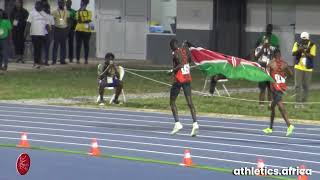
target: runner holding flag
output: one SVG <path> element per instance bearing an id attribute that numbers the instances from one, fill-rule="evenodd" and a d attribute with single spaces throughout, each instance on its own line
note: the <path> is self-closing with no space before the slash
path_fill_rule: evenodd
<path id="1" fill-rule="evenodd" d="M 178 42 L 175 38 L 170 41 L 170 46 L 172 51 L 173 59 L 173 69 L 168 72 L 174 75 L 173 82 L 170 93 L 170 104 L 171 108 L 175 121 L 175 125 L 171 133 L 174 134 L 178 133 L 183 127 L 179 120 L 178 115 L 178 111 L 176 105 L 176 100 L 180 92 L 181 88 L 183 88 L 184 93 L 189 109 L 190 109 L 193 121 L 193 126 L 191 134 L 192 138 L 196 136 L 199 128 L 196 118 L 196 111 L 194 106 L 192 102 L 191 93 L 191 82 L 192 80 L 189 63 L 193 62 L 192 61 L 192 57 L 190 52 L 188 48 L 184 47 L 180 48 L 178 46 Z"/>
<path id="2" fill-rule="evenodd" d="M 263 130 L 265 134 L 271 134 L 272 132 L 274 122 L 275 114 L 275 107 L 278 106 L 282 116 L 286 123 L 288 127 L 286 136 L 290 136 L 293 133 L 294 127 L 290 122 L 284 105 L 282 100 L 282 96 L 283 94 L 287 89 L 286 81 L 286 77 L 287 75 L 292 76 L 293 74 L 291 70 L 289 68 L 287 63 L 282 60 L 280 51 L 281 50 L 277 49 L 274 52 L 274 58 L 267 67 L 267 69 L 274 81 L 274 82 L 271 83 L 271 87 L 273 98 L 273 100 L 271 106 L 271 110 L 270 127 Z"/>

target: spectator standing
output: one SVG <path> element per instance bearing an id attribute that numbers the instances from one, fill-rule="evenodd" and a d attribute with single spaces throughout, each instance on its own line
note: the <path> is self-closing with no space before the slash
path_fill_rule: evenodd
<path id="1" fill-rule="evenodd" d="M 4 12 L 1 8 L 0 10 L 0 48 L 1 58 L 0 65 L 0 69 L 6 71 L 8 67 L 9 51 L 10 50 L 9 47 L 10 34 L 12 29 L 12 25 L 9 19 L 6 19 L 4 15 Z"/>
<path id="2" fill-rule="evenodd" d="M 24 56 L 25 44 L 25 38 L 24 33 L 26 26 L 29 13 L 23 6 L 23 0 L 16 0 L 15 5 L 10 15 L 10 19 L 13 25 L 12 34 L 13 44 L 14 42 L 15 53 L 17 57 L 16 63 L 20 62 L 24 63 L 23 54 Z"/>
<path id="3" fill-rule="evenodd" d="M 69 21 L 68 38 L 68 52 L 69 62 L 72 63 L 74 58 L 74 39 L 75 33 L 74 33 L 77 22 L 76 21 L 76 12 L 75 10 L 71 8 L 72 4 L 72 0 L 67 0 L 66 2 L 66 6 L 70 16 Z"/>
<path id="4" fill-rule="evenodd" d="M 292 55 L 295 56 L 295 83 L 296 99 L 297 105 L 296 103 L 295 108 L 303 108 L 303 104 L 302 103 L 307 101 L 308 99 L 309 92 L 310 86 L 312 79 L 312 74 L 314 66 L 314 59 L 316 55 L 316 45 L 310 40 L 310 36 L 308 32 L 302 32 L 300 36 L 301 40 L 294 43 L 292 51 Z"/>
<path id="5" fill-rule="evenodd" d="M 255 49 L 255 57 L 258 61 L 258 62 L 262 67 L 266 69 L 268 64 L 270 63 L 273 57 L 276 47 L 270 45 L 269 38 L 265 38 L 263 43 Z M 270 103 L 272 99 L 271 98 L 272 94 L 271 93 L 271 89 L 270 82 L 268 81 L 266 82 L 260 82 L 259 81 L 258 86 L 260 90 L 259 98 L 259 102 L 260 108 L 262 108 L 264 107 L 264 103 L 266 92 L 267 89 L 267 94 L 268 100 Z"/>
<path id="6" fill-rule="evenodd" d="M 46 29 L 46 31 L 44 43 L 44 47 L 45 63 L 46 66 L 49 66 L 49 60 L 50 48 L 52 43 L 53 35 L 53 31 L 52 31 L 54 24 L 54 18 L 51 14 L 51 9 L 50 4 L 46 1 L 42 1 L 43 6 L 43 10 L 45 15 L 46 20 L 48 24 L 48 29 Z"/>
<path id="7" fill-rule="evenodd" d="M 68 36 L 68 27 L 69 11 L 65 9 L 65 0 L 58 0 L 58 9 L 53 12 L 52 13 L 52 14 L 54 18 L 54 41 L 52 59 L 54 64 L 56 63 L 57 59 L 57 52 L 60 45 L 60 64 L 66 64 L 65 60 L 66 56 L 66 40 Z"/>
<path id="8" fill-rule="evenodd" d="M 43 11 L 43 6 L 42 2 L 38 1 L 36 1 L 35 5 L 35 9 L 30 12 L 27 22 L 26 34 L 24 35 L 30 34 L 32 40 L 34 53 L 34 67 L 39 68 L 42 63 L 42 49 L 44 45 L 45 41 L 45 36 L 49 30 L 49 25 L 45 14 Z M 27 32 L 30 31 L 30 33 Z"/>
<path id="9" fill-rule="evenodd" d="M 81 0 L 81 6 L 79 10 L 76 14 L 77 24 L 75 29 L 76 33 L 76 53 L 77 63 L 80 64 L 80 57 L 82 42 L 84 45 L 84 52 L 85 64 L 88 64 L 89 48 L 89 43 L 91 35 L 92 29 L 93 31 L 92 16 L 92 12 L 89 10 L 87 10 L 87 5 L 89 4 L 89 0 Z"/>
<path id="10" fill-rule="evenodd" d="M 272 33 L 273 31 L 273 26 L 272 24 L 268 24 L 266 27 L 266 32 L 261 36 L 259 38 L 256 43 L 256 47 L 257 47 L 264 43 L 265 39 L 268 39 L 269 44 L 271 45 L 269 46 L 272 46 L 276 48 L 280 48 L 279 41 L 278 37 L 274 34 Z"/>

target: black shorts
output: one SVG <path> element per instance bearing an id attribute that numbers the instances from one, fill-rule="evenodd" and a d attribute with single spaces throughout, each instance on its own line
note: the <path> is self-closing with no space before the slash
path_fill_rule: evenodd
<path id="1" fill-rule="evenodd" d="M 264 82 L 260 82 L 259 81 L 258 86 L 260 90 L 265 90 L 266 88 L 270 88 L 270 81 L 266 81 Z"/>
<path id="2" fill-rule="evenodd" d="M 276 104 L 282 100 L 282 98 L 283 92 L 274 90 L 272 92 L 273 98 L 273 102 Z"/>
<path id="3" fill-rule="evenodd" d="M 172 85 L 170 93 L 170 97 L 171 99 L 173 98 L 177 98 L 180 92 L 182 86 L 184 93 L 184 95 L 187 96 L 191 96 L 191 84 L 189 83 L 180 83 L 176 82 Z"/>

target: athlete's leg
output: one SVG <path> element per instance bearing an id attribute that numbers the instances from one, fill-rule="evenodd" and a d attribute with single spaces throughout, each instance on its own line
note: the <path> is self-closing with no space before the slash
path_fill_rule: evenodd
<path id="1" fill-rule="evenodd" d="M 279 110 L 288 127 L 286 136 L 290 136 L 293 133 L 294 127 L 291 123 L 288 118 L 288 114 L 287 114 L 286 110 L 282 101 L 280 101 L 279 103 L 278 101 Z"/>
<path id="2" fill-rule="evenodd" d="M 273 93 L 273 102 L 272 100 L 270 109 L 271 111 L 270 120 L 270 124 L 269 128 L 267 128 L 263 130 L 265 134 L 271 134 L 273 130 L 274 121 L 275 115 L 275 108 L 277 104 L 277 103 L 279 100 L 279 98 L 275 92 L 271 92 Z"/>
<path id="3" fill-rule="evenodd" d="M 171 88 L 170 95 L 170 105 L 173 115 L 175 122 L 179 122 L 178 113 L 178 111 L 176 105 L 176 100 L 180 92 L 181 86 L 180 84 L 176 83 L 174 83 Z"/>
<path id="4" fill-rule="evenodd" d="M 270 82 L 267 82 L 267 94 L 269 105 L 268 104 L 269 109 L 271 109 L 272 99 L 272 92 L 270 84 Z"/>
<path id="5" fill-rule="evenodd" d="M 183 88 L 185 97 L 189 108 L 192 116 L 193 122 L 193 126 L 192 131 L 190 135 L 194 137 L 195 136 L 197 135 L 199 129 L 199 125 L 198 125 L 196 117 L 196 111 L 192 101 L 191 90 L 191 84 L 189 83 L 185 83 L 187 84 L 183 84 Z"/>
<path id="6" fill-rule="evenodd" d="M 178 83 L 174 83 L 171 88 L 170 95 L 170 105 L 175 122 L 175 125 L 171 133 L 171 134 L 175 134 L 180 131 L 183 127 L 181 123 L 179 121 L 178 112 L 176 104 L 176 100 L 180 92 L 181 86 L 182 85 Z"/>

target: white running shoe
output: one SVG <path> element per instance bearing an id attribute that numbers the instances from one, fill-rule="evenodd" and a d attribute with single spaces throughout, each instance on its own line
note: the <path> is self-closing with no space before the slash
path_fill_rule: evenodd
<path id="1" fill-rule="evenodd" d="M 175 134 L 179 132 L 183 127 L 181 123 L 180 122 L 176 122 L 174 127 L 171 133 L 171 134 Z"/>
<path id="2" fill-rule="evenodd" d="M 199 128 L 199 126 L 197 122 L 194 122 L 193 125 L 192 131 L 190 135 L 193 137 L 195 137 L 197 135 Z"/>

